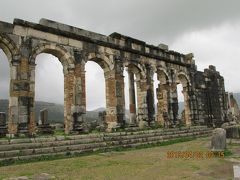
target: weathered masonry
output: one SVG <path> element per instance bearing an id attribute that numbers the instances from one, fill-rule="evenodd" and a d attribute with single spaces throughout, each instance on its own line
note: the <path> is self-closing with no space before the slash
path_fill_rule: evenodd
<path id="1" fill-rule="evenodd" d="M 13 23 L 0 22 L 0 47 L 8 57 L 11 74 L 10 85 L 9 110 L 8 121 L 8 134 L 16 134 L 20 132 L 34 133 L 36 128 L 36 122 L 34 113 L 35 81 L 35 60 L 37 55 L 41 53 L 48 53 L 56 56 L 63 65 L 64 81 L 64 116 L 65 132 L 70 133 L 74 131 L 79 131 L 85 120 L 86 108 L 85 73 L 85 63 L 89 61 L 93 61 L 100 65 L 104 71 L 106 90 L 106 121 L 109 130 L 116 126 L 125 127 L 125 108 L 130 109 L 130 123 L 136 125 L 143 122 L 150 124 L 155 122 L 163 125 L 170 124 L 175 124 L 179 122 L 178 109 L 177 84 L 182 84 L 185 104 L 183 122 L 186 125 L 217 125 L 223 123 L 225 119 L 227 111 L 226 93 L 224 87 L 224 80 L 216 70 L 214 66 L 211 66 L 203 72 L 197 71 L 192 53 L 186 55 L 173 51 L 169 50 L 166 45 L 153 46 L 139 40 L 116 33 L 107 36 L 84 30 L 74 27 L 44 19 L 40 20 L 39 24 L 28 22 L 23 20 L 15 19 Z M 129 104 L 125 105 L 124 94 L 124 79 L 123 72 L 124 68 L 127 68 L 129 80 Z M 159 82 L 160 82 L 156 91 L 153 87 L 153 76 L 156 72 Z M 157 114 L 155 114 L 154 90 L 157 94 Z"/>

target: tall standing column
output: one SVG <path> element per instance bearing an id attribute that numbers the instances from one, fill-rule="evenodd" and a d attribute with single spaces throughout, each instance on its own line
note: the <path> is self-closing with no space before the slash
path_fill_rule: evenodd
<path id="1" fill-rule="evenodd" d="M 147 102 L 148 116 L 148 120 L 149 126 L 151 122 L 154 122 L 155 118 L 155 110 L 154 93 L 154 87 L 153 82 L 154 84 L 153 75 L 154 73 L 150 67 L 147 67 Z"/>
<path id="2" fill-rule="evenodd" d="M 137 119 L 138 123 L 142 122 L 143 121 L 147 122 L 148 120 L 148 116 L 147 99 L 147 84 L 146 79 L 139 79 L 136 81 L 137 85 L 137 98 L 138 104 Z"/>
<path id="3" fill-rule="evenodd" d="M 132 71 L 131 73 L 129 69 L 128 71 L 129 89 L 129 103 L 130 119 L 130 124 L 136 124 L 136 100 L 135 93 L 134 78 L 134 74 Z"/>
<path id="4" fill-rule="evenodd" d="M 8 133 L 12 135 L 17 134 L 18 128 L 18 123 L 19 109 L 19 105 L 18 103 L 19 99 L 19 95 L 18 90 L 16 87 L 16 85 L 18 81 L 18 76 L 20 69 L 20 61 L 16 59 L 17 60 L 12 60 L 12 64 L 10 66 L 10 91 L 9 103 L 8 120 Z"/>
<path id="5" fill-rule="evenodd" d="M 81 131 L 86 120 L 86 96 L 85 77 L 85 64 L 83 63 L 79 64 L 77 64 L 75 68 L 75 84 L 74 82 L 75 87 L 74 96 L 75 96 L 73 100 L 74 100 L 73 104 L 74 104 L 72 108 L 72 112 L 74 120 L 73 131 Z"/>
<path id="6" fill-rule="evenodd" d="M 164 125 L 168 126 L 170 122 L 169 121 L 168 109 L 169 97 L 169 85 L 167 84 L 159 84 L 157 90 L 157 97 L 158 101 L 157 106 L 158 109 L 157 114 L 157 122 L 159 125 L 166 126 Z"/>
<path id="7" fill-rule="evenodd" d="M 74 105 L 73 106 L 74 91 L 74 87 L 75 89 L 74 82 L 75 82 L 74 71 L 73 69 L 68 69 L 68 72 L 65 72 L 64 77 L 64 119 L 65 129 L 65 133 L 68 134 L 73 130 L 73 123 L 74 125 L 73 118 L 72 108 Z"/>
<path id="8" fill-rule="evenodd" d="M 29 86 L 29 116 L 30 117 L 29 122 L 28 129 L 29 127 L 29 132 L 30 134 L 34 134 L 36 130 L 35 112 L 35 66 L 37 65 L 33 64 L 29 64 L 29 70 L 28 70 L 30 75 L 29 80 L 30 85 Z"/>
<path id="9" fill-rule="evenodd" d="M 124 111 L 125 109 L 124 90 L 124 82 L 123 69 L 120 64 L 115 64 L 115 69 L 107 71 L 104 72 L 105 77 L 106 93 L 106 121 L 108 125 L 108 129 L 106 130 L 110 131 L 114 128 L 118 127 L 118 126 L 122 127 L 125 125 L 125 121 L 124 117 L 125 113 Z"/>
<path id="10" fill-rule="evenodd" d="M 169 106 L 169 111 L 170 119 L 171 123 L 176 124 L 178 120 L 178 100 L 177 89 L 177 85 L 176 83 L 172 83 L 170 87 L 170 91 Z"/>

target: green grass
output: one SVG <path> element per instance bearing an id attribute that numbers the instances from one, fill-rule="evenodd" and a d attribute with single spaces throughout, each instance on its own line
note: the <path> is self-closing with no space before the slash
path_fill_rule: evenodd
<path id="1" fill-rule="evenodd" d="M 181 140 L 149 148 L 125 150 L 118 152 L 115 151 L 91 154 L 90 156 L 77 156 L 72 158 L 51 160 L 39 162 L 32 162 L 21 164 L 16 164 L 9 166 L 0 167 L 0 179 L 20 176 L 24 175 L 31 178 L 42 173 L 47 173 L 59 179 L 77 180 L 78 179 L 112 179 L 116 180 L 121 179 L 134 179 L 138 180 L 145 179 L 174 179 L 194 179 L 198 180 L 203 179 L 232 179 L 233 175 L 232 168 L 233 163 L 227 160 L 227 158 L 195 159 L 171 159 L 167 158 L 167 152 L 172 151 L 209 151 L 209 146 L 210 138 L 202 138 L 189 141 L 181 142 L 184 140 Z"/>
<path id="2" fill-rule="evenodd" d="M 191 137 L 182 137 L 184 138 L 179 138 L 167 141 L 155 143 L 153 144 L 140 145 L 136 147 L 118 147 L 109 149 L 107 148 L 103 150 L 92 151 L 79 153 L 71 154 L 70 152 L 66 152 L 65 155 L 49 155 L 45 156 L 37 157 L 33 159 L 25 160 L 12 160 L 2 161 L 0 162 L 0 166 L 7 166 L 11 165 L 16 164 L 30 163 L 40 161 L 47 161 L 60 159 L 67 158 L 72 158 L 82 156 L 92 155 L 101 153 L 105 152 L 114 151 L 118 152 L 125 151 L 130 151 L 138 149 L 153 148 L 151 147 L 165 146 L 173 144 L 185 142 L 194 140 L 197 138 Z"/>
<path id="3" fill-rule="evenodd" d="M 233 155 L 233 154 L 229 149 L 225 149 L 224 152 L 224 157 L 227 157 Z"/>

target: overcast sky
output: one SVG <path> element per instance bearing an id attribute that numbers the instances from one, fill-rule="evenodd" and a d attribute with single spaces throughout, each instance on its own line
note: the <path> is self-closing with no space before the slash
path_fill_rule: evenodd
<path id="1" fill-rule="evenodd" d="M 193 52 L 199 70 L 202 70 L 210 64 L 216 65 L 217 70 L 225 77 L 226 91 L 240 92 L 240 86 L 239 79 L 240 51 L 240 0 L 174 0 L 53 0 L 49 1 L 45 0 L 0 0 L 0 21 L 12 22 L 14 18 L 19 18 L 37 23 L 41 18 L 46 18 L 79 27 L 88 30 L 108 35 L 115 31 L 147 42 L 156 45 L 160 43 L 168 44 L 170 49 L 184 53 Z M 37 86 L 36 87 L 36 100 L 52 101 L 59 103 L 63 103 L 63 78 L 61 64 L 57 62 L 56 58 L 49 55 L 39 55 L 37 61 L 38 65 L 36 75 Z M 99 66 L 92 63 L 87 63 L 87 89 L 88 109 L 92 109 L 105 105 L 103 72 Z M 0 51 L 0 98 L 7 98 L 8 90 L 8 74 L 7 61 L 4 54 Z M 48 74 L 52 74 L 51 79 Z"/>

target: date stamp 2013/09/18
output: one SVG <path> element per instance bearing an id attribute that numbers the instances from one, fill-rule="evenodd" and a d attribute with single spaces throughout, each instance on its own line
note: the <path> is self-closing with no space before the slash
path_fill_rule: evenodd
<path id="1" fill-rule="evenodd" d="M 218 152 L 208 151 L 169 151 L 166 153 L 166 157 L 169 159 L 179 158 L 186 159 L 203 159 L 220 158 L 224 158 L 224 152 L 222 151 Z"/>

